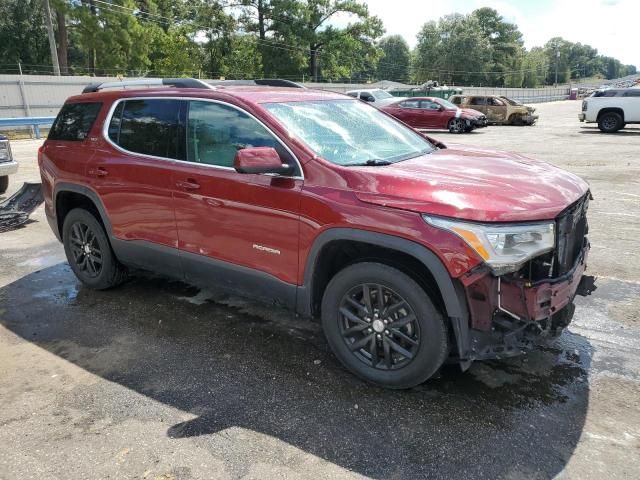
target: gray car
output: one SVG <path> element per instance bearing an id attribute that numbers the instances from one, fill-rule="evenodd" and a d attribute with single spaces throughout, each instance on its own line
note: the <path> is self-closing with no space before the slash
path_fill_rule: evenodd
<path id="1" fill-rule="evenodd" d="M 18 169 L 18 165 L 16 161 L 13 160 L 10 144 L 8 139 L 5 135 L 0 135 L 0 194 L 4 193 L 8 189 L 9 179 L 9 175 L 16 173 Z"/>

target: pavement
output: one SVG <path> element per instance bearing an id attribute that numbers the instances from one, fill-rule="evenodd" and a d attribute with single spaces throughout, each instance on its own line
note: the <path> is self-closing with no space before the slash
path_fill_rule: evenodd
<path id="1" fill-rule="evenodd" d="M 590 205 L 591 253 L 588 274 L 593 282 L 592 294 L 578 298 L 575 320 L 556 342 L 509 361 L 476 362 L 465 374 L 450 365 L 438 377 L 408 391 L 388 391 L 367 385 L 345 371 L 333 357 L 318 326 L 281 311 L 237 298 L 140 273 L 118 289 L 99 293 L 84 288 L 74 277 L 40 207 L 26 226 L 0 236 L 0 479 L 193 479 L 351 478 L 640 479 L 640 127 L 630 127 L 612 136 L 577 121 L 579 102 L 539 104 L 540 123 L 532 127 L 489 127 L 463 136 L 434 131 L 433 136 L 444 142 L 476 144 L 528 154 L 573 171 L 590 181 L 595 199 Z M 8 193 L 17 190 L 23 181 L 37 181 L 36 141 L 14 141 L 11 146 L 21 165 Z"/>

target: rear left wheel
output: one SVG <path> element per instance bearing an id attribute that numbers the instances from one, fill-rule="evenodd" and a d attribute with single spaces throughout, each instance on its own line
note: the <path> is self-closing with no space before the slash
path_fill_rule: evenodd
<path id="1" fill-rule="evenodd" d="M 63 243 L 68 262 L 76 276 L 88 287 L 99 290 L 113 287 L 123 282 L 126 277 L 126 268 L 118 262 L 112 250 L 104 228 L 91 212 L 83 209 L 77 208 L 70 211 L 65 217 L 62 232 Z"/>
<path id="2" fill-rule="evenodd" d="M 329 344 L 337 357 L 351 372 L 367 381 L 388 388 L 410 388 L 427 380 L 439 369 L 447 356 L 448 348 L 446 329 L 443 317 L 424 290 L 411 278 L 395 268 L 380 263 L 358 263 L 344 269 L 334 276 L 327 287 L 322 302 L 322 325 Z"/>

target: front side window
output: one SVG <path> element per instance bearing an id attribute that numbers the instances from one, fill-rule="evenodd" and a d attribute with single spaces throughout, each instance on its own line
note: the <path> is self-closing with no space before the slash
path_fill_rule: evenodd
<path id="1" fill-rule="evenodd" d="M 191 162 L 233 168 L 235 156 L 238 150 L 250 147 L 270 147 L 276 149 L 284 163 L 297 166 L 296 162 L 272 133 L 247 113 L 227 105 L 217 103 L 200 101 L 190 101 L 189 106 L 187 126 L 187 160 Z M 299 170 L 293 175 L 300 175 Z"/>
<path id="2" fill-rule="evenodd" d="M 48 136 L 48 140 L 82 141 L 87 137 L 94 123 L 103 103 L 97 102 L 89 103 L 68 103 L 63 106 L 55 120 Z"/>
<path id="3" fill-rule="evenodd" d="M 440 106 L 436 103 L 428 100 L 424 100 L 422 101 L 421 102 L 421 107 L 422 109 L 431 110 L 439 110 Z"/>
<path id="4" fill-rule="evenodd" d="M 309 146 L 316 154 L 333 163 L 344 166 L 386 162 L 392 163 L 416 157 L 434 151 L 434 146 L 418 133 L 389 117 L 373 107 L 357 101 L 341 100 L 308 101 L 279 103 L 262 104 L 272 114 L 294 135 Z"/>
<path id="5" fill-rule="evenodd" d="M 180 111 L 184 103 L 180 100 L 160 99 L 138 99 L 134 100 L 127 100 L 118 105 L 114 111 L 108 130 L 109 139 L 127 151 L 158 157 L 180 160 L 184 158 L 183 146 L 184 130 L 180 121 Z"/>
<path id="6" fill-rule="evenodd" d="M 635 89 L 630 89 L 624 92 L 623 95 L 625 97 L 640 97 L 640 88 L 633 88 Z"/>
<path id="7" fill-rule="evenodd" d="M 415 109 L 420 108 L 420 101 L 418 100 L 407 100 L 403 102 L 399 105 L 403 108 L 413 108 Z"/>
<path id="8" fill-rule="evenodd" d="M 376 89 L 376 90 L 371 91 L 371 93 L 375 98 L 376 100 L 380 100 L 389 98 L 393 98 L 393 95 L 385 91 L 380 89 Z"/>

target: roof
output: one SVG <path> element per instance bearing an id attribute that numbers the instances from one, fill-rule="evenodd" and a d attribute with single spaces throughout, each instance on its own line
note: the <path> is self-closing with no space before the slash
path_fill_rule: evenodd
<path id="1" fill-rule="evenodd" d="M 149 88 L 131 88 L 102 90 L 97 92 L 87 93 L 70 97 L 67 101 L 76 102 L 99 101 L 111 101 L 121 98 L 140 96 L 181 97 L 190 98 L 206 98 L 217 99 L 233 97 L 252 103 L 278 103 L 304 101 L 348 99 L 353 100 L 352 98 L 342 94 L 321 90 L 305 89 L 286 87 L 247 86 L 217 86 L 213 89 L 199 88 L 177 88 L 171 87 Z"/>

